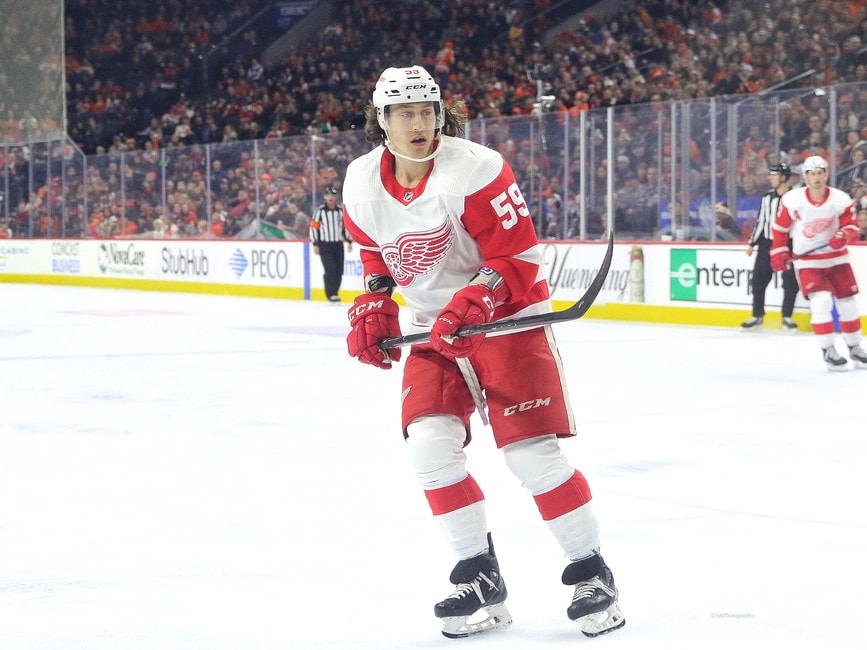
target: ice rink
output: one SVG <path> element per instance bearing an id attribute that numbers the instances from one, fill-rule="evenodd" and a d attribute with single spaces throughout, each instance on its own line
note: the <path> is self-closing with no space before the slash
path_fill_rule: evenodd
<path id="1" fill-rule="evenodd" d="M 442 638 L 432 605 L 450 593 L 451 556 L 409 468 L 399 430 L 400 370 L 384 372 L 352 361 L 345 352 L 346 305 L 0 283 L 0 648 L 7 650 L 227 649 L 564 648 L 637 649 L 862 648 L 867 567 L 867 527 L 862 500 L 867 493 L 866 370 L 828 373 L 812 335 L 581 320 L 556 326 L 581 435 L 562 444 L 570 459 L 589 479 L 602 529 L 603 553 L 617 580 L 627 627 L 603 638 L 586 639 L 564 615 L 572 592 L 559 582 L 566 560 L 476 415 L 469 467 L 487 495 L 490 525 L 509 593 L 512 629 L 464 640 Z"/>

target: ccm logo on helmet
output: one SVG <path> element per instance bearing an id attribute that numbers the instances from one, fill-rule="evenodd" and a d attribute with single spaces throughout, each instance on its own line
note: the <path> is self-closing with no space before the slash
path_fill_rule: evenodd
<path id="1" fill-rule="evenodd" d="M 414 85 L 407 85 L 405 88 L 408 90 L 424 89 L 427 88 L 427 84 L 416 84 Z"/>
<path id="2" fill-rule="evenodd" d="M 507 417 L 516 413 L 532 410 L 537 408 L 550 406 L 551 397 L 547 397 L 545 398 L 537 398 L 533 400 L 529 400 L 506 408 L 503 413 Z"/>

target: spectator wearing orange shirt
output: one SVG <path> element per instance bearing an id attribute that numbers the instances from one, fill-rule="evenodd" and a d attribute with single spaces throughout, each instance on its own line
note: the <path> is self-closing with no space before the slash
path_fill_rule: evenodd
<path id="1" fill-rule="evenodd" d="M 434 67 L 437 73 L 443 75 L 447 75 L 449 72 L 451 67 L 455 60 L 454 45 L 452 41 L 449 40 L 444 42 L 443 46 L 437 53 L 435 57 L 435 63 Z"/>

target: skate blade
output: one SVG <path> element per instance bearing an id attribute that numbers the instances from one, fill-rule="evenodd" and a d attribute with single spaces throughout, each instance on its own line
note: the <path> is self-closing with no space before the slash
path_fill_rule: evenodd
<path id="1" fill-rule="evenodd" d="M 480 609 L 472 615 L 466 616 L 445 617 L 441 619 L 442 623 L 442 634 L 448 638 L 463 638 L 497 629 L 508 627 L 512 622 L 512 617 L 503 603 Z"/>
<path id="2" fill-rule="evenodd" d="M 848 371 L 848 364 L 842 364 L 838 365 L 826 364 L 829 371 L 834 372 L 844 372 Z"/>
<path id="3" fill-rule="evenodd" d="M 582 633 L 586 636 L 592 638 L 612 632 L 625 626 L 625 618 L 620 610 L 619 605 L 615 602 L 605 610 L 584 617 L 578 620 Z"/>

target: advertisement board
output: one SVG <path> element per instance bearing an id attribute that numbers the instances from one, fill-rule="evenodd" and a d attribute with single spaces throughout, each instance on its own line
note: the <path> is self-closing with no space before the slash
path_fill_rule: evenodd
<path id="1" fill-rule="evenodd" d="M 7 240 L 0 244 L 0 281 L 70 284 L 303 299 L 324 300 L 322 264 L 308 243 L 301 240 Z M 755 258 L 747 255 L 743 243 L 717 244 L 678 242 L 617 242 L 608 276 L 590 315 L 650 321 L 736 325 L 749 314 L 752 302 L 751 276 Z M 540 242 L 543 269 L 555 309 L 562 309 L 580 299 L 596 274 L 606 250 L 606 242 Z M 363 271 L 357 245 L 346 252 L 341 293 L 345 302 L 363 290 Z M 867 288 L 867 245 L 850 246 L 850 256 L 859 286 Z M 780 276 L 776 273 L 766 293 L 766 311 L 778 310 L 783 296 Z M 800 294 L 795 305 L 796 315 L 809 312 L 806 299 Z M 857 296 L 860 313 L 865 314 L 865 292 Z"/>
<path id="2" fill-rule="evenodd" d="M 669 249 L 669 297 L 672 302 L 679 302 L 752 307 L 752 271 L 755 258 L 745 254 L 743 247 L 717 247 L 711 248 L 674 246 Z M 768 308 L 781 306 L 783 296 L 781 274 L 775 273 L 767 289 L 766 304 Z M 806 308 L 806 301 L 800 294 L 795 306 Z"/>

